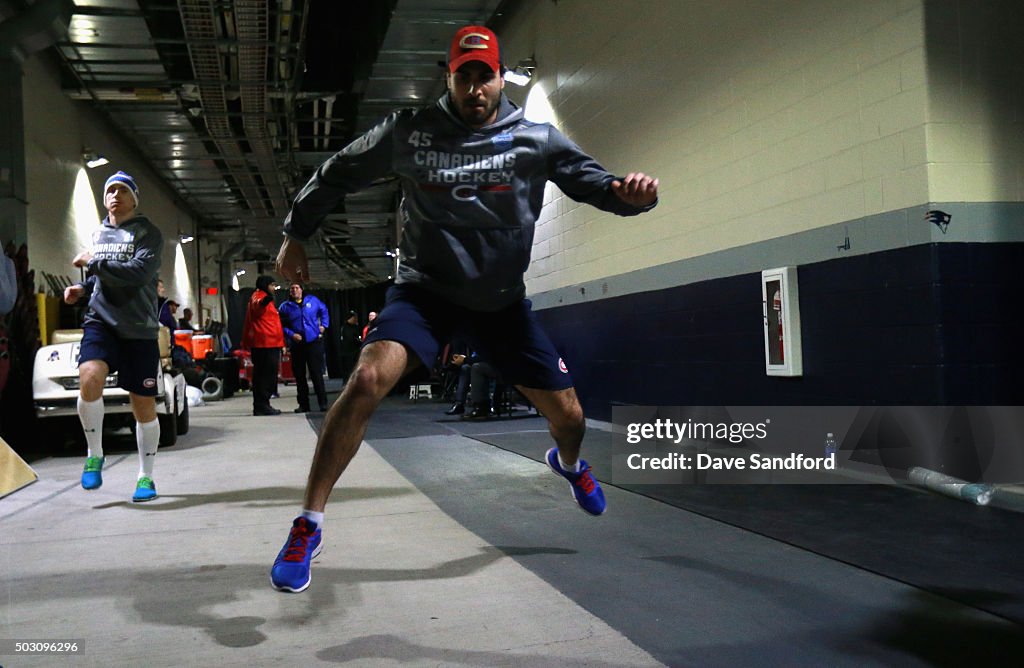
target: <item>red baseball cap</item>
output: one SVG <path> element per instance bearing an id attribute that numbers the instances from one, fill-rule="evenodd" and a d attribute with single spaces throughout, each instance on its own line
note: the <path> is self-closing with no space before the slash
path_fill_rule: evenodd
<path id="1" fill-rule="evenodd" d="M 465 63 L 471 61 L 480 61 L 487 65 L 493 72 L 501 73 L 501 59 L 498 39 L 494 32 L 484 26 L 470 25 L 459 29 L 453 38 L 450 46 L 447 65 L 449 72 L 454 72 Z"/>

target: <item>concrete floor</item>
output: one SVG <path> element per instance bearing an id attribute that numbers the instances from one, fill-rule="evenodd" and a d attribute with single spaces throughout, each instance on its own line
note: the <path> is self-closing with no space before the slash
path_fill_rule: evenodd
<path id="1" fill-rule="evenodd" d="M 192 431 L 158 456 L 154 477 L 161 497 L 150 504 L 130 504 L 138 464 L 131 440 L 108 449 L 103 488 L 89 493 L 79 488 L 81 457 L 51 458 L 33 463 L 40 481 L 0 501 L 0 666 L 275 666 L 280 665 L 605 667 L 620 666 L 851 665 L 943 665 L 967 639 L 969 646 L 1020 650 L 1020 627 L 1002 618 L 846 564 L 607 485 L 610 512 L 593 519 L 575 509 L 566 484 L 535 459 L 489 445 L 474 436 L 496 432 L 523 433 L 541 454 L 549 443 L 541 417 L 464 425 L 443 417 L 444 404 L 389 398 L 328 506 L 324 550 L 314 564 L 312 588 L 298 595 L 272 591 L 267 573 L 298 509 L 315 439 L 311 423 L 303 415 L 252 418 L 249 395 L 244 394 L 192 410 Z M 73 657 L 2 655 L 11 640 L 78 640 L 81 650 Z M 294 387 L 273 403 L 286 411 L 294 407 Z"/>
<path id="2" fill-rule="evenodd" d="M 0 639 L 76 639 L 81 653 L 64 660 L 49 656 L 0 656 L 1 666 L 231 666 L 308 665 L 653 666 L 659 662 L 508 556 L 456 523 L 368 446 L 362 449 L 333 497 L 325 527 L 325 547 L 314 567 L 312 588 L 296 596 L 271 590 L 268 571 L 298 510 L 315 437 L 304 415 L 252 418 L 247 394 L 192 409 L 190 432 L 158 455 L 154 478 L 161 498 L 145 505 L 129 503 L 139 463 L 128 442 L 107 456 L 103 488 L 89 493 L 79 488 L 81 458 L 53 458 L 33 463 L 40 481 L 0 501 L 0 564 Z M 282 388 L 282 398 L 273 402 L 286 411 L 293 407 L 294 388 Z M 551 475 L 551 486 L 563 486 Z"/>

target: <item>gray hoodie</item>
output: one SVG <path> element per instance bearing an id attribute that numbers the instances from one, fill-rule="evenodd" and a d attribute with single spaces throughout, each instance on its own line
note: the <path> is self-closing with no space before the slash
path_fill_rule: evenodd
<path id="1" fill-rule="evenodd" d="M 530 261 L 535 223 L 541 212 L 546 181 L 552 181 L 570 198 L 619 215 L 629 216 L 648 211 L 623 203 L 609 188 L 616 178 L 550 124 L 526 121 L 521 110 L 502 94 L 497 122 L 476 130 L 464 124 L 449 104 L 447 93 L 436 104 L 418 111 L 409 109 L 396 112 L 322 164 L 297 196 L 283 227 L 288 236 L 305 241 L 313 235 L 326 215 L 333 212 L 345 195 L 366 187 L 379 178 L 397 175 L 404 195 L 398 211 L 403 227 L 397 284 L 416 284 L 468 309 L 494 312 L 525 297 L 524 274 Z"/>
<path id="2" fill-rule="evenodd" d="M 102 222 L 102 226 L 93 234 L 92 259 L 87 266 L 87 280 L 81 284 L 89 297 L 89 307 L 84 320 L 102 322 L 114 328 L 122 339 L 156 339 L 158 330 L 157 283 L 163 246 L 163 237 L 158 228 L 144 216 L 138 215 L 116 226 L 112 225 L 106 217 Z"/>

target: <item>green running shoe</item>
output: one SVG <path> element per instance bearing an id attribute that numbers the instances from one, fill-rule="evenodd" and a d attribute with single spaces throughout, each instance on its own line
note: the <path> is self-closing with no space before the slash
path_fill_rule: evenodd
<path id="1" fill-rule="evenodd" d="M 84 490 L 95 490 L 102 486 L 102 469 L 104 464 L 105 458 L 101 457 L 87 457 L 81 478 L 81 484 Z"/>
<path id="2" fill-rule="evenodd" d="M 133 502 L 143 502 L 150 501 L 158 497 L 154 481 L 148 477 L 143 477 L 137 480 L 137 486 L 132 499 Z"/>

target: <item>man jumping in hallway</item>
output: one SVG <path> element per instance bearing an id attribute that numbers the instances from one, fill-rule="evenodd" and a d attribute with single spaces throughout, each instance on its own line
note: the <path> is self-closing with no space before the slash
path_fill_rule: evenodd
<path id="1" fill-rule="evenodd" d="M 301 515 L 294 520 L 287 540 L 271 571 L 271 582 L 278 591 L 301 592 L 310 585 L 310 560 L 320 552 L 325 507 L 331 490 L 359 448 L 369 420 L 378 404 L 405 373 L 432 365 L 440 349 L 457 332 L 546 416 L 555 445 L 545 457 L 552 470 L 569 482 L 575 502 L 586 512 L 597 516 L 605 511 L 604 495 L 588 464 L 579 457 L 586 422 L 566 365 L 538 322 L 525 295 L 524 273 L 529 263 L 535 224 L 542 209 L 546 181 L 552 181 L 570 198 L 625 217 L 651 210 L 657 203 L 658 180 L 639 172 L 615 177 L 550 124 L 530 122 L 503 93 L 502 63 L 497 35 L 484 26 L 465 26 L 456 32 L 448 53 L 445 94 L 429 108 L 397 111 L 325 162 L 297 196 L 284 225 L 286 236 L 277 258 L 277 271 L 291 281 L 309 277 L 304 244 L 344 197 L 386 176 L 398 176 L 404 196 L 399 217 L 404 223 L 396 285 L 389 289 L 384 307 L 368 333 L 357 364 L 341 396 L 327 414 L 313 458 Z"/>

